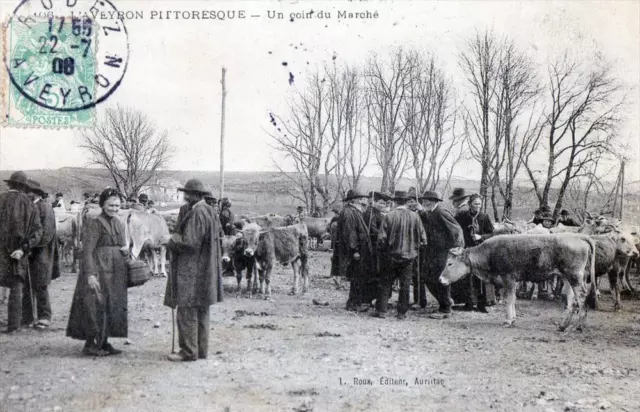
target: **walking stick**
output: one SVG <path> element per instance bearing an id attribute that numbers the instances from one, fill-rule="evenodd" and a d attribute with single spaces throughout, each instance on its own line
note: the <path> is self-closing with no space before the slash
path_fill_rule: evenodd
<path id="1" fill-rule="evenodd" d="M 171 261 L 171 269 L 169 273 L 168 279 L 169 283 L 169 292 L 171 296 L 171 299 L 174 299 L 173 286 L 174 266 L 173 264 L 175 255 L 172 251 L 170 255 Z M 174 354 L 176 353 L 175 348 L 175 328 L 176 330 L 175 321 L 175 308 L 171 306 L 172 326 L 172 346 L 171 353 Z"/>
<path id="2" fill-rule="evenodd" d="M 417 269 L 417 273 L 416 277 L 417 281 L 417 298 L 418 302 L 416 303 L 420 304 L 421 296 L 421 274 L 420 265 L 421 255 L 420 244 L 418 244 L 418 248 Z M 419 205 L 419 200 L 417 190 L 416 190 L 415 194 L 416 198 L 416 201 Z"/>
<path id="3" fill-rule="evenodd" d="M 30 271 L 29 263 L 27 260 L 26 266 L 27 274 L 27 278 L 29 285 L 29 290 L 32 316 L 32 320 L 31 327 L 36 327 L 36 312 L 35 299 L 33 291 L 33 286 Z M 19 276 L 19 272 L 18 267 L 19 261 L 14 261 L 13 266 L 15 274 Z"/>

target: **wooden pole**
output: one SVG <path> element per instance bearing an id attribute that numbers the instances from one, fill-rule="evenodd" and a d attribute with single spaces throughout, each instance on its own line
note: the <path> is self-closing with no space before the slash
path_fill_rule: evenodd
<path id="1" fill-rule="evenodd" d="M 219 197 L 221 200 L 224 196 L 224 142 L 225 120 L 225 113 L 226 89 L 225 79 L 226 75 L 226 68 L 222 67 L 222 77 L 221 81 L 222 87 L 222 96 L 221 119 L 220 149 L 220 190 Z"/>
<path id="2" fill-rule="evenodd" d="M 619 218 L 622 222 L 623 217 L 624 199 L 624 176 L 625 170 L 624 172 L 625 166 L 625 162 L 626 161 L 622 160 L 621 165 L 621 173 L 620 177 L 621 181 L 620 188 L 621 186 L 620 205 L 620 213 Z"/>

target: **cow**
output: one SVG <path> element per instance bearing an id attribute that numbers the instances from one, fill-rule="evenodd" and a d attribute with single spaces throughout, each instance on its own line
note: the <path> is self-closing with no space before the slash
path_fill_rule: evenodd
<path id="1" fill-rule="evenodd" d="M 284 227 L 266 229 L 260 232 L 260 237 L 257 248 L 255 251 L 256 265 L 260 278 L 260 289 L 262 294 L 267 298 L 271 295 L 270 275 L 274 264 L 276 260 L 280 262 L 284 265 L 291 264 L 294 276 L 292 288 L 290 294 L 294 295 L 298 293 L 299 272 L 303 279 L 303 294 L 308 290 L 308 280 L 307 249 L 308 233 L 305 225 L 301 224 L 297 224 Z"/>
<path id="2" fill-rule="evenodd" d="M 62 208 L 55 208 L 54 210 L 56 229 L 56 235 L 59 243 L 60 251 L 59 255 L 60 263 L 64 260 L 68 264 L 72 265 L 72 274 L 77 272 L 76 265 L 78 253 L 79 227 L 78 223 L 80 216 L 78 213 L 74 213 L 58 210 Z"/>
<path id="3" fill-rule="evenodd" d="M 154 275 L 158 275 L 166 277 L 166 244 L 169 239 L 169 230 L 166 222 L 163 217 L 158 214 L 152 214 L 141 211 L 130 210 L 126 217 L 126 221 L 125 234 L 126 244 L 130 246 L 131 257 L 136 260 L 142 252 Z M 158 265 L 158 251 L 160 255 L 160 268 Z"/>
<path id="4" fill-rule="evenodd" d="M 300 222 L 306 226 L 308 234 L 309 241 L 315 240 L 314 250 L 318 246 L 316 245 L 322 244 L 324 240 L 330 239 L 331 237 L 328 227 L 331 218 L 323 218 L 303 217 Z"/>
<path id="5" fill-rule="evenodd" d="M 586 296 L 585 271 L 588 266 L 591 274 L 595 273 L 595 258 L 596 248 L 595 241 L 586 236 L 574 235 L 504 235 L 489 239 L 477 246 L 466 249 L 458 248 L 450 250 L 445 268 L 439 278 L 441 283 L 448 285 L 471 273 L 490 283 L 501 276 L 507 304 L 507 319 L 504 326 L 514 327 L 515 315 L 516 281 L 544 281 L 556 274 L 565 279 L 570 287 L 567 292 L 569 305 L 564 320 L 558 329 L 563 332 L 569 325 L 576 309 L 578 313 L 577 330 L 583 330 L 586 314 L 585 300 Z"/>
<path id="6" fill-rule="evenodd" d="M 611 291 L 614 296 L 614 312 L 621 309 L 619 280 L 624 279 L 624 272 L 631 257 L 637 257 L 640 255 L 636 247 L 634 239 L 630 234 L 619 232 L 615 232 L 604 235 L 598 235 L 590 236 L 596 241 L 596 253 L 595 280 L 591 278 L 591 287 L 587 302 L 591 308 L 598 310 L 599 308 L 598 300 L 599 296 L 598 289 L 598 277 L 606 274 L 608 275 Z"/>
<path id="7" fill-rule="evenodd" d="M 257 223 L 261 228 L 282 227 L 287 226 L 292 223 L 290 221 L 287 217 L 285 217 L 273 214 L 258 216 L 249 220 L 253 223 Z"/>
<path id="8" fill-rule="evenodd" d="M 247 287 L 246 291 L 250 296 L 257 291 L 258 287 L 257 276 L 254 276 L 255 272 L 255 258 L 254 253 L 258 246 L 260 226 L 254 223 L 250 223 L 245 226 L 242 231 L 235 236 L 225 236 L 223 239 L 223 251 L 222 256 L 223 266 L 228 270 L 235 271 L 237 282 L 237 292 L 236 296 L 240 296 L 241 292 L 241 285 L 243 270 L 247 280 Z"/>
<path id="9" fill-rule="evenodd" d="M 237 237 L 234 235 L 224 235 L 221 239 L 221 264 L 224 277 L 229 273 L 233 274 L 234 270 L 232 261 L 232 257 L 234 249 L 235 242 Z"/>

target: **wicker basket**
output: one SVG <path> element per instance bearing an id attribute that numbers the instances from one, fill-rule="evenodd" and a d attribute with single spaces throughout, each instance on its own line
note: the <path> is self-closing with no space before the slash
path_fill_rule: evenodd
<path id="1" fill-rule="evenodd" d="M 131 260 L 127 262 L 128 276 L 128 287 L 134 287 L 142 285 L 148 281 L 151 277 L 151 272 L 148 266 L 144 261 L 138 260 Z"/>

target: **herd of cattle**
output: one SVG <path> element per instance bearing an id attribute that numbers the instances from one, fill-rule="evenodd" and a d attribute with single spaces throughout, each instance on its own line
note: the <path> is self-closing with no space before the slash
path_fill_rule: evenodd
<path id="1" fill-rule="evenodd" d="M 446 267 L 439 280 L 444 283 L 451 283 L 471 272 L 503 288 L 503 295 L 507 304 L 507 324 L 512 325 L 515 318 L 515 304 L 516 292 L 534 300 L 542 290 L 552 296 L 565 296 L 567 313 L 561 329 L 567 327 L 574 312 L 578 312 L 578 328 L 583 326 L 586 314 L 583 302 L 588 289 L 590 306 L 598 309 L 598 277 L 608 275 L 614 301 L 614 311 L 621 309 L 620 290 L 635 291 L 628 278 L 633 264 L 640 268 L 640 238 L 636 228 L 625 226 L 615 219 L 588 216 L 580 227 L 567 227 L 560 224 L 550 229 L 520 221 L 512 222 L 508 220 L 495 224 L 494 236 L 475 248 L 451 250 Z M 299 275 L 303 280 L 303 293 L 309 287 L 308 248 L 330 238 L 335 230 L 335 221 L 331 224 L 331 219 L 306 217 L 296 220 L 291 216 L 280 216 L 271 214 L 255 217 L 239 216 L 234 223 L 236 233 L 222 237 L 222 264 L 225 274 L 235 275 L 237 282 L 237 293 L 241 294 L 241 283 L 243 276 L 247 279 L 247 293 L 259 292 L 267 299 L 271 293 L 270 276 L 274 263 L 291 264 L 294 276 L 291 295 L 299 291 Z M 120 211 L 120 218 L 125 228 L 125 237 L 133 259 L 145 259 L 155 275 L 166 276 L 166 243 L 175 226 L 178 211 L 156 212 L 129 209 Z M 77 266 L 77 259 L 83 222 L 98 215 L 101 209 L 93 204 L 79 211 L 55 210 L 61 262 L 71 266 L 75 274 Z M 590 279 L 595 272 L 595 283 Z M 587 288 L 586 281 L 591 282 L 591 287 Z"/>

